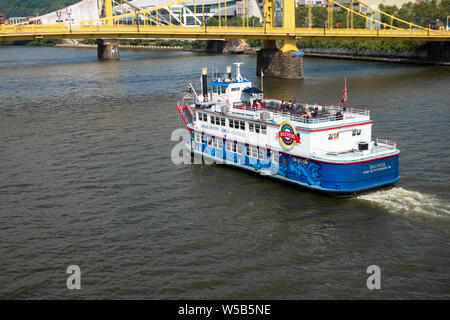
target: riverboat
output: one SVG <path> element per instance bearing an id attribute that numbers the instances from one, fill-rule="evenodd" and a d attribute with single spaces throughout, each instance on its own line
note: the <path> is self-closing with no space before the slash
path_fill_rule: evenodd
<path id="1" fill-rule="evenodd" d="M 189 92 L 177 106 L 178 110 L 190 133 L 190 139 L 185 145 L 194 155 L 205 157 L 214 162 L 233 166 L 244 169 L 312 190 L 321 192 L 334 196 L 351 196 L 374 189 L 392 186 L 400 178 L 398 164 L 400 152 L 393 140 L 386 138 L 376 138 L 372 141 L 372 122 L 369 109 L 346 105 L 347 92 L 346 85 L 343 92 L 343 104 L 327 105 L 300 103 L 294 100 L 286 101 L 266 98 L 261 90 L 252 86 L 252 82 L 242 76 L 240 72 L 240 63 L 236 63 L 236 74 L 232 76 L 231 67 L 227 67 L 227 73 L 213 75 L 213 79 L 208 83 L 207 68 L 202 69 L 202 89 L 199 95 L 190 83 Z"/>

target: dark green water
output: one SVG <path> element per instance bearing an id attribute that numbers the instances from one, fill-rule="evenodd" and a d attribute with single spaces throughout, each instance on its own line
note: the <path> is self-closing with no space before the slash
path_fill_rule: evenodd
<path id="1" fill-rule="evenodd" d="M 353 104 L 372 109 L 374 136 L 393 137 L 401 151 L 400 164 L 401 180 L 394 189 L 372 193 L 355 199 L 332 199 L 222 166 L 192 165 L 173 165 L 170 155 L 176 143 L 170 139 L 172 131 L 184 126 L 175 107 L 190 81 L 198 87 L 202 66 L 223 72 L 226 66 L 238 61 L 244 61 L 243 74 L 260 85 L 255 75 L 256 57 L 244 55 L 208 55 L 183 52 L 121 51 L 121 62 L 97 62 L 95 50 L 58 48 L 0 48 L 0 283 L 0 298 L 114 299 L 129 298 L 162 299 L 352 299 L 369 298 L 411 299 L 450 299 L 450 154 L 449 150 L 450 68 L 306 58 L 304 81 L 264 80 L 265 96 L 322 103 L 336 103 L 340 98 L 344 76 L 348 78 L 349 99 Z M 374 264 L 380 266 L 382 289 L 371 291 L 366 288 L 366 267 Z M 81 266 L 81 290 L 68 290 L 66 268 L 73 264 Z"/>

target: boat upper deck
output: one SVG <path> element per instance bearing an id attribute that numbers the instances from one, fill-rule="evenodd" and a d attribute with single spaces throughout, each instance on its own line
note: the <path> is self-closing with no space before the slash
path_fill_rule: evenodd
<path id="1" fill-rule="evenodd" d="M 239 102 L 231 103 L 214 101 L 194 104 L 196 109 L 203 109 L 208 111 L 221 113 L 251 120 L 257 120 L 269 123 L 279 124 L 286 120 L 291 121 L 296 127 L 311 128 L 317 128 L 331 126 L 336 124 L 361 122 L 370 120 L 370 111 L 367 109 L 350 106 L 345 107 L 341 105 L 324 105 L 301 103 L 284 103 L 280 100 L 266 99 L 260 102 L 256 102 L 251 105 L 244 102 Z"/>

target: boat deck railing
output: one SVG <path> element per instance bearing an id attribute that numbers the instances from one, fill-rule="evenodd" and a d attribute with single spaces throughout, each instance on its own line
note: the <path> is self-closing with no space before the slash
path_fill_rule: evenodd
<path id="1" fill-rule="evenodd" d="M 264 100 L 263 102 L 252 105 L 239 102 L 232 104 L 234 108 L 242 110 L 255 111 L 267 111 L 272 113 L 277 116 L 281 116 L 290 120 L 302 123 L 322 123 L 332 121 L 336 121 L 364 116 L 370 116 L 370 111 L 367 109 L 359 108 L 351 106 L 347 107 L 340 105 L 322 105 L 319 107 L 318 105 L 306 104 L 302 103 L 282 106 L 280 100 Z M 307 113 L 307 108 L 311 113 Z M 314 111 L 317 106 L 318 110 Z"/>
<path id="2" fill-rule="evenodd" d="M 392 149 L 396 149 L 396 142 L 393 140 L 389 138 L 377 137 L 376 138 L 375 142 L 376 144 L 376 145 Z"/>

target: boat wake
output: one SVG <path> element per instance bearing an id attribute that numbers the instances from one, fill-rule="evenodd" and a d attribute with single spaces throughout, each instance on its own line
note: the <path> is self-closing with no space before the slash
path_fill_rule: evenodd
<path id="1" fill-rule="evenodd" d="M 389 190 L 383 190 L 359 196 L 356 198 L 376 203 L 387 209 L 391 212 L 399 214 L 410 215 L 418 214 L 435 216 L 438 217 L 450 217 L 450 202 L 434 195 L 420 193 L 420 192 L 408 190 L 401 187 L 395 187 Z"/>

